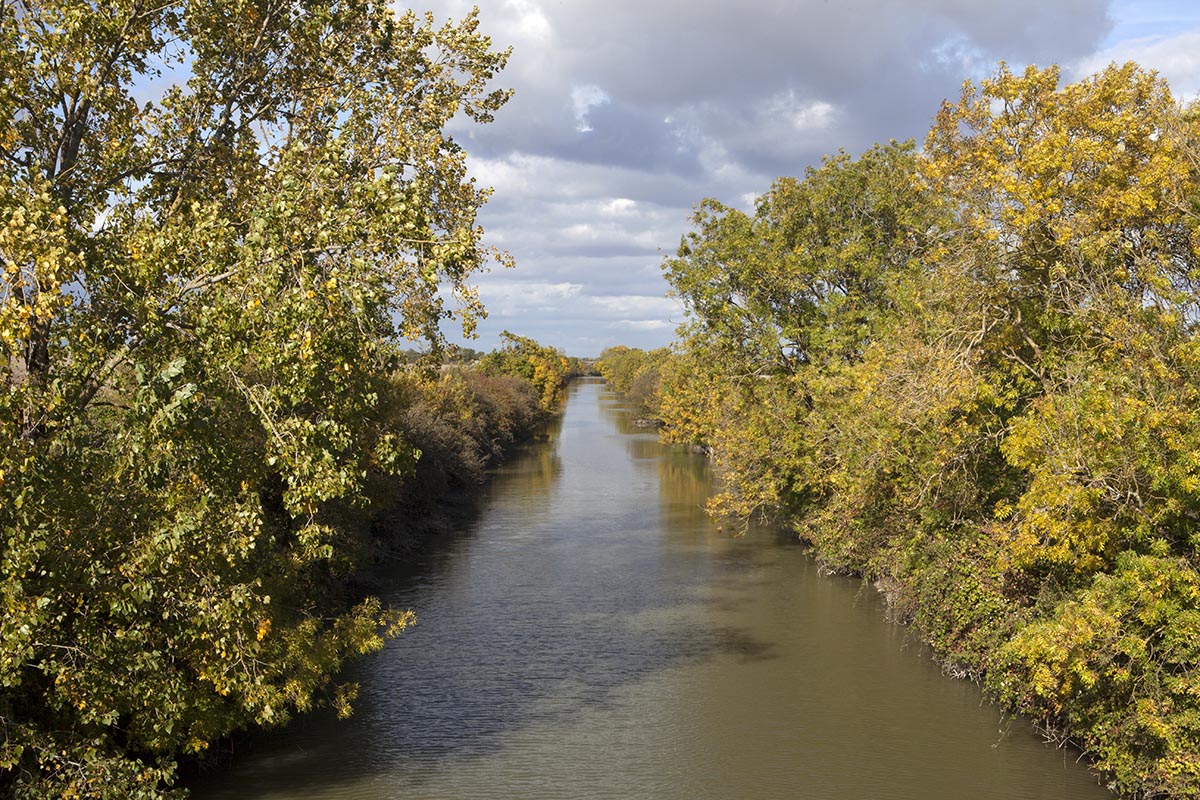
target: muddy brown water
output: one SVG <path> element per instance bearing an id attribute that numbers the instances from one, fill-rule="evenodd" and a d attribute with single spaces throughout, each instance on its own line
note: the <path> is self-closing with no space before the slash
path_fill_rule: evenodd
<path id="1" fill-rule="evenodd" d="M 1069 750 L 1046 744 L 1025 720 L 1001 717 L 972 684 L 943 676 L 910 629 L 889 623 L 883 599 L 859 581 L 821 574 L 804 549 L 777 532 L 757 529 L 738 539 L 718 529 L 701 511 L 712 480 L 704 457 L 658 444 L 654 432 L 634 427 L 618 396 L 594 379 L 573 382 L 563 417 L 539 442 L 505 465 L 487 489 L 475 520 L 432 544 L 410 564 L 381 576 L 387 602 L 416 611 L 419 624 L 380 652 L 357 663 L 348 677 L 362 685 L 354 717 L 341 721 L 321 712 L 298 720 L 283 731 L 239 743 L 232 763 L 189 781 L 197 799 L 256 798 L 276 800 L 390 800 L 558 798 L 684 798 L 966 800 L 1011 799 L 1100 800 L 1113 797 Z"/>

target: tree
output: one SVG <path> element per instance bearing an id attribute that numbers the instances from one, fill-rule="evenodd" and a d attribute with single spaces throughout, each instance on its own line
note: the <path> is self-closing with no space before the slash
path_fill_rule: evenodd
<path id="1" fill-rule="evenodd" d="M 691 377 L 672 367 L 663 401 L 667 437 L 694 436 L 710 447 L 725 481 L 711 508 L 726 515 L 790 514 L 825 492 L 825 472 L 818 466 L 828 433 L 809 419 L 821 395 L 847 392 L 842 375 L 856 364 L 897 306 L 896 288 L 912 270 L 936 208 L 914 180 L 917 161 L 912 142 L 876 146 L 856 160 L 843 152 L 808 170 L 803 179 L 781 178 L 759 199 L 754 216 L 705 200 L 693 217 L 694 231 L 685 236 L 676 255 L 663 263 L 667 278 L 695 320 L 685 330 L 684 361 L 700 373 Z M 696 398 L 690 410 L 676 396 Z"/>
<path id="2" fill-rule="evenodd" d="M 1117 553 L 1133 544 L 1143 550 L 1160 537 L 1170 547 L 1185 546 L 1198 505 L 1188 479 L 1191 444 L 1199 433 L 1191 423 L 1197 365 L 1193 340 L 1200 299 L 1196 270 L 1195 173 L 1183 168 L 1191 124 L 1175 104 L 1164 81 L 1132 64 L 1111 67 L 1078 83 L 1060 87 L 1058 70 L 1030 68 L 1018 77 L 1003 67 L 978 89 L 967 85 L 959 103 L 944 105 L 927 145 L 926 179 L 937 182 L 961 213 L 953 237 L 960 251 L 975 251 L 971 275 L 981 297 L 990 299 L 990 329 L 983 347 L 990 352 L 991 383 L 1008 386 L 1020 398 L 1003 451 L 1010 462 L 1030 475 L 1027 490 L 1014 503 L 1001 506 L 1016 565 L 1084 577 L 1111 564 Z"/>
<path id="3" fill-rule="evenodd" d="M 0 4 L 0 300 L 0 581 L 0 789 L 21 796 L 150 797 L 171 777 L 174 751 L 198 751 L 239 725 L 275 723 L 311 705 L 347 656 L 376 648 L 410 619 L 367 601 L 340 613 L 336 578 L 352 564 L 339 509 L 361 503 L 365 475 L 409 470 L 418 453 L 382 423 L 377 397 L 397 336 L 440 343 L 439 323 L 457 315 L 468 332 L 481 310 L 468 278 L 490 258 L 474 215 L 488 194 L 465 175 L 465 153 L 443 130 L 455 115 L 486 123 L 509 95 L 486 87 L 506 60 L 477 29 L 476 15 L 446 26 L 373 0 L 329 4 L 304 0 L 184 0 L 166 5 L 122 0 L 83 5 L 55 0 L 3 0 Z M 147 102 L 149 89 L 182 73 L 188 78 Z M 353 687 L 343 687 L 332 698 L 344 710 Z"/>
<path id="4" fill-rule="evenodd" d="M 658 419 L 660 411 L 662 370 L 671 357 L 670 349 L 662 348 L 646 351 L 621 345 L 604 349 L 596 361 L 597 368 L 606 381 L 625 395 L 634 411 L 643 419 Z"/>

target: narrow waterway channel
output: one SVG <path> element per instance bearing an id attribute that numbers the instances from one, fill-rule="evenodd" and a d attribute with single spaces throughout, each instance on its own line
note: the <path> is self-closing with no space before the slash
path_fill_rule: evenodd
<path id="1" fill-rule="evenodd" d="M 881 598 L 857 581 L 821 575 L 800 546 L 764 529 L 736 539 L 720 531 L 701 511 L 711 480 L 704 458 L 657 444 L 655 433 L 632 428 L 619 398 L 595 380 L 573 382 L 564 417 L 548 438 L 505 466 L 489 487 L 476 521 L 428 548 L 414 564 L 388 577 L 387 601 L 418 612 L 418 626 L 354 668 L 351 678 L 362 685 L 354 717 L 343 722 L 319 713 L 242 749 L 233 763 L 193 783 L 194 796 L 203 800 L 234 798 L 373 800 L 566 798 L 945 799 L 1101 800 L 1112 797 L 1076 759 L 1078 754 L 1044 744 L 1025 721 L 1002 719 L 971 684 L 946 678 L 924 653 L 910 630 L 888 623 Z"/>

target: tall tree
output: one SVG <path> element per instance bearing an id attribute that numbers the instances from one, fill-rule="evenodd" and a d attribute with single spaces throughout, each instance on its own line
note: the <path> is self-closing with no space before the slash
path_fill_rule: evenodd
<path id="1" fill-rule="evenodd" d="M 506 60 L 477 29 L 476 15 L 446 26 L 375 0 L 181 0 L 177 2 L 0 0 L 0 411 L 0 788 L 20 796 L 150 797 L 171 776 L 173 751 L 197 751 L 238 725 L 276 722 L 309 706 L 346 656 L 379 647 L 382 634 L 408 620 L 371 602 L 331 615 L 333 577 L 348 566 L 336 508 L 359 502 L 368 471 L 404 471 L 417 453 L 382 423 L 377 403 L 392 338 L 440 340 L 439 324 L 455 315 L 469 331 L 481 310 L 468 278 L 490 259 L 474 215 L 488 193 L 466 177 L 465 152 L 443 131 L 455 115 L 486 123 L 509 95 L 487 86 Z M 344 707 L 352 686 L 334 697 Z"/>
<path id="2" fill-rule="evenodd" d="M 991 318 L 986 342 L 994 383 L 1010 386 L 1022 399 L 1004 450 L 1009 460 L 1030 475 L 1029 490 L 1003 512 L 1012 526 L 1014 559 L 1028 567 L 1086 575 L 1109 564 L 1122 548 L 1164 537 L 1172 547 L 1186 543 L 1195 501 L 1178 477 L 1168 480 L 1193 438 L 1187 408 L 1197 365 L 1192 341 L 1200 307 L 1196 269 L 1195 173 L 1183 168 L 1191 124 L 1175 104 L 1164 81 L 1128 63 L 1110 68 L 1077 83 L 1060 87 L 1056 67 L 1014 75 L 1004 68 L 978 88 L 967 86 L 959 103 L 945 105 L 929 138 L 924 174 L 942 187 L 960 213 L 953 236 L 961 252 L 971 252 L 971 279 L 992 305 L 975 314 Z"/>
<path id="3" fill-rule="evenodd" d="M 854 158 L 843 152 L 808 170 L 802 180 L 781 177 L 759 200 L 753 216 L 710 200 L 702 203 L 676 255 L 663 264 L 668 279 L 694 319 L 686 330 L 687 359 L 699 373 L 668 369 L 669 386 L 663 390 L 667 437 L 697 437 L 710 446 L 726 480 L 712 508 L 738 517 L 758 513 L 791 513 L 824 490 L 823 470 L 818 468 L 823 434 L 809 427 L 813 408 L 842 372 L 858 362 L 896 306 L 893 290 L 914 267 L 936 209 L 915 181 L 917 158 L 912 143 L 890 142 Z M 688 412 L 678 397 L 703 398 Z"/>

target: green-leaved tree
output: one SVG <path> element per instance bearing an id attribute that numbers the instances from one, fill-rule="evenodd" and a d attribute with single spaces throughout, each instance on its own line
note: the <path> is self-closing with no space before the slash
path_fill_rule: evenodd
<path id="1" fill-rule="evenodd" d="M 367 600 L 346 612 L 335 595 L 336 577 L 349 566 L 337 509 L 360 503 L 367 474 L 405 472 L 417 457 L 414 448 L 380 422 L 378 391 L 396 338 L 439 340 L 438 324 L 458 314 L 468 331 L 482 310 L 468 279 L 490 259 L 474 215 L 488 194 L 465 175 L 465 154 L 444 130 L 456 115 L 486 123 L 508 96 L 487 86 L 506 60 L 477 29 L 476 16 L 446 26 L 375 0 L 179 0 L 175 2 L 0 0 L 0 509 L 0 797 L 155 797 L 173 775 L 173 752 L 197 752 L 238 726 L 275 723 L 314 704 L 345 657 L 374 649 L 409 619 Z M 344 710 L 354 687 L 328 694 Z"/>

